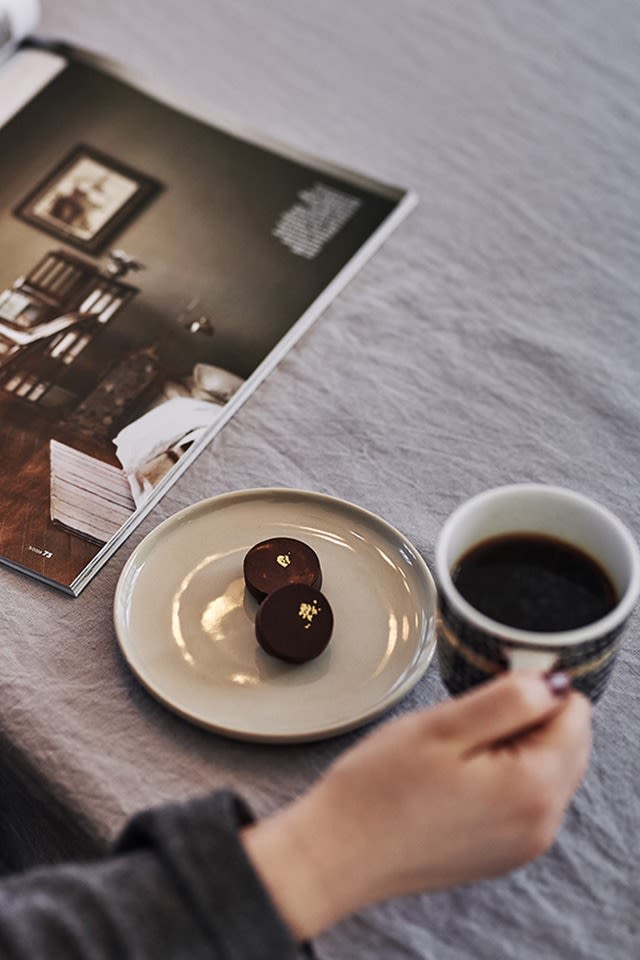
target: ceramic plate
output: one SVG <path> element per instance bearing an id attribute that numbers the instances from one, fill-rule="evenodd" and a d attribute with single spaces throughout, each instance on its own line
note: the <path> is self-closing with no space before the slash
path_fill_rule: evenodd
<path id="1" fill-rule="evenodd" d="M 163 522 L 138 545 L 124 567 L 115 594 L 114 613 L 116 633 L 126 661 L 145 687 L 169 708 L 198 725 L 240 739 L 270 742 L 292 742 L 323 738 L 349 730 L 377 716 L 402 698 L 422 676 L 434 654 L 436 591 L 430 571 L 412 544 L 383 519 L 340 499 L 303 491 L 275 488 L 233 492 L 194 504 Z M 277 536 L 295 537 L 309 544 L 318 554 L 323 574 L 322 590 L 334 611 L 334 633 L 328 646 L 318 658 L 303 665 L 289 665 L 262 652 L 255 639 L 254 622 L 258 604 L 245 589 L 242 566 L 245 553 L 258 541 Z"/>

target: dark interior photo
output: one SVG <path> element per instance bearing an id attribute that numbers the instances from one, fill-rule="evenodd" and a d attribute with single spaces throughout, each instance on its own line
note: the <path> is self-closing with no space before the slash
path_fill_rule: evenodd
<path id="1" fill-rule="evenodd" d="M 220 411 L 394 207 L 399 197 L 369 190 L 237 138 L 180 113 L 86 64 L 72 63 L 0 132 L 0 413 L 4 425 L 0 445 L 4 478 L 0 500 L 0 556 L 54 581 L 68 585 L 220 416 Z"/>

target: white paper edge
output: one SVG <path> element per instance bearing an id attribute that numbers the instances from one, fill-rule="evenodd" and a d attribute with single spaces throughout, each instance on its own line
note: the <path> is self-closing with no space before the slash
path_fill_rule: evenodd
<path id="1" fill-rule="evenodd" d="M 0 127 L 4 125 L 35 97 L 37 93 L 65 68 L 67 60 L 57 54 L 39 50 L 25 49 L 16 51 L 0 69 Z"/>

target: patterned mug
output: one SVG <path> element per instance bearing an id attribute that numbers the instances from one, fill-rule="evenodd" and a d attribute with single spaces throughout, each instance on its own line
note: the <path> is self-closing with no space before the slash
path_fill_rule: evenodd
<path id="1" fill-rule="evenodd" d="M 438 539 L 435 565 L 439 597 L 438 638 L 438 657 L 443 680 L 450 693 L 457 694 L 508 669 L 563 670 L 572 678 L 573 686 L 595 702 L 603 691 L 611 673 L 622 639 L 623 630 L 640 593 L 640 552 L 630 532 L 610 511 L 581 494 L 560 487 L 526 483 L 500 487 L 485 491 L 462 504 L 446 521 Z M 474 608 L 461 594 L 453 582 L 452 574 L 461 558 L 477 545 L 493 538 L 520 534 L 548 537 L 574 547 L 595 560 L 608 575 L 616 591 L 617 602 L 607 614 L 584 626 L 557 632 L 534 632 L 510 626 L 492 619 Z"/>

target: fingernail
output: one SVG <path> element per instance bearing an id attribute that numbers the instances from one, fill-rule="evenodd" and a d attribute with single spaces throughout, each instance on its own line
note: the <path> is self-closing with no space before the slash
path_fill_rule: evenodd
<path id="1" fill-rule="evenodd" d="M 546 673 L 544 676 L 548 686 L 553 695 L 557 697 L 562 697 L 567 695 L 571 688 L 571 680 L 567 673 L 560 671 Z"/>

